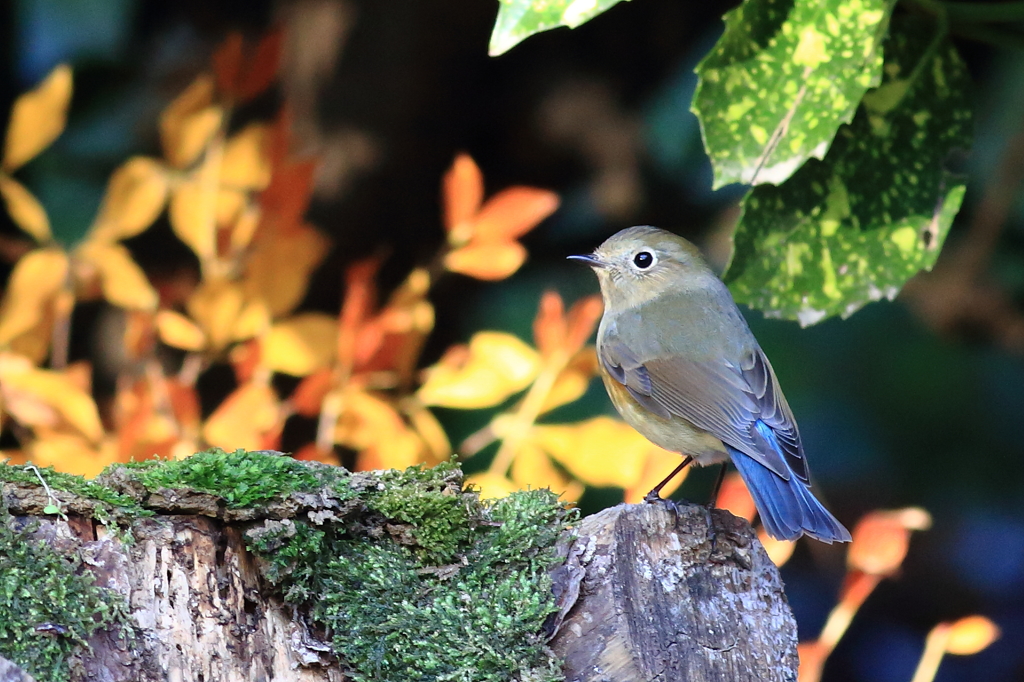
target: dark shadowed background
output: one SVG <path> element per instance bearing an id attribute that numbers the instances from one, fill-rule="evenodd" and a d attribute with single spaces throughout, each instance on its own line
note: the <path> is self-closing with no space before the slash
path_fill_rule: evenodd
<path id="1" fill-rule="evenodd" d="M 723 269 L 742 187 L 711 192 L 711 172 L 689 104 L 696 80 L 692 69 L 721 32 L 720 15 L 736 3 L 633 0 L 573 31 L 562 29 L 535 36 L 498 59 L 486 56 L 496 0 L 334 0 L 143 3 L 137 0 L 0 0 L 0 113 L 63 60 L 76 68 L 75 92 L 67 132 L 23 174 L 49 211 L 57 238 L 69 246 L 86 233 L 111 171 L 131 154 L 157 154 L 156 116 L 207 64 L 212 50 L 232 28 L 253 36 L 278 23 L 290 29 L 283 84 L 293 101 L 299 145 L 322 158 L 311 221 L 332 237 L 336 247 L 316 276 L 303 308 L 337 312 L 344 265 L 369 254 L 388 254 L 382 285 L 391 287 L 442 243 L 439 180 L 457 152 L 468 151 L 482 168 L 490 192 L 515 183 L 550 188 L 563 196 L 560 211 L 524 239 L 531 259 L 516 276 L 495 284 L 451 276 L 433 292 L 439 320 L 423 360 L 433 362 L 446 347 L 481 329 L 501 329 L 528 338 L 540 291 L 554 287 L 570 300 L 597 290 L 593 275 L 563 258 L 588 251 L 621 227 L 650 223 L 692 238 Z M 933 513 L 933 529 L 915 535 L 902 575 L 883 584 L 864 607 L 824 671 L 826 681 L 909 681 L 926 633 L 935 623 L 973 613 L 988 615 L 1003 629 L 1003 639 L 978 656 L 945 660 L 938 681 L 1024 679 L 1024 330 L 1024 203 L 1019 192 L 1024 160 L 1024 51 L 959 41 L 975 82 L 976 143 L 965 169 L 970 178 L 967 197 L 933 277 L 918 277 L 896 301 L 871 304 L 846 321 L 834 319 L 807 329 L 749 312 L 748 319 L 772 362 L 798 418 L 818 485 L 830 508 L 850 527 L 867 510 L 918 505 Z M 841 549 L 803 543 L 782 573 L 803 637 L 815 636 L 833 603 L 843 572 Z M 195 266 L 190 251 L 164 226 L 129 244 L 138 261 L 155 277 Z M 94 354 L 99 303 L 75 313 L 72 359 Z M 613 412 L 596 381 L 585 399 L 558 412 L 563 419 Z M 455 443 L 487 421 L 475 412 L 438 411 Z M 680 494 L 702 502 L 713 474 L 692 475 Z M 226 392 L 214 375 L 204 380 L 204 404 L 216 405 Z M 580 505 L 591 512 L 614 497 L 589 490 Z M 957 255 L 978 252 L 980 267 L 960 267 Z M 466 470 L 479 470 L 487 463 L 470 460 Z M 0 232 L 16 230 L 3 217 Z"/>

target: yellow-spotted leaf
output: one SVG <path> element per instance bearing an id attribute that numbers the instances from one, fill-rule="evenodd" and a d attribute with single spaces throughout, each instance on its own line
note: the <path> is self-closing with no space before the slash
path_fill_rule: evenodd
<path id="1" fill-rule="evenodd" d="M 267 150 L 269 134 L 267 126 L 260 124 L 251 124 L 235 135 L 226 143 L 221 171 L 221 182 L 228 187 L 249 190 L 257 190 L 265 188 L 269 184 L 271 172 L 269 156 Z"/>
<path id="2" fill-rule="evenodd" d="M 209 260 L 216 254 L 216 192 L 209 191 L 200 181 L 187 181 L 180 184 L 173 192 L 170 203 L 170 222 L 175 235 L 192 250 L 200 260 Z"/>
<path id="3" fill-rule="evenodd" d="M 135 157 L 130 159 L 112 174 L 100 209 L 92 230 L 91 239 L 106 241 L 115 241 L 132 237 L 140 233 L 152 224 L 161 213 L 167 201 L 169 183 L 166 170 L 160 163 L 145 157 Z"/>
<path id="4" fill-rule="evenodd" d="M 213 105 L 214 85 L 213 78 L 205 74 L 200 76 L 167 107 L 162 114 L 159 123 L 161 138 L 165 156 L 174 167 L 183 168 L 193 163 L 198 157 L 222 123 L 223 111 L 218 107 Z"/>
<path id="5" fill-rule="evenodd" d="M 167 310 L 162 310 L 157 313 L 156 319 L 157 331 L 162 342 L 169 346 L 189 351 L 200 351 L 207 345 L 207 338 L 202 329 L 182 314 Z"/>
<path id="6" fill-rule="evenodd" d="M 426 379 L 418 394 L 423 404 L 465 409 L 471 409 L 494 406 L 526 388 L 538 374 L 541 362 L 537 352 L 513 335 L 499 332 L 480 332 L 473 336 L 465 353 L 450 353 L 440 363 L 429 370 Z"/>
<path id="7" fill-rule="evenodd" d="M 32 251 L 18 261 L 10 277 L 0 308 L 0 346 L 9 344 L 13 339 L 37 326 L 44 319 L 50 303 L 66 283 L 68 269 L 68 256 L 61 250 L 48 248 Z"/>
<path id="8" fill-rule="evenodd" d="M 983 616 L 977 615 L 963 618 L 949 625 L 946 652 L 957 655 L 974 655 L 985 649 L 1000 636 L 1000 629 L 989 619 Z"/>
<path id="9" fill-rule="evenodd" d="M 262 362 L 268 368 L 274 371 L 297 376 L 306 376 L 318 369 L 329 366 L 336 355 L 337 345 L 337 322 L 335 318 L 321 313 L 305 313 L 273 325 L 262 342 Z"/>
<path id="10" fill-rule="evenodd" d="M 81 389 L 71 378 L 55 371 L 38 369 L 21 362 L 22 358 L 8 355 L 0 363 L 0 392 L 3 396 L 5 408 L 16 418 L 28 419 L 27 414 L 44 415 L 43 406 L 50 408 L 80 433 L 94 443 L 98 442 L 104 433 L 95 403 L 90 395 Z M 31 426 L 56 426 L 52 423 L 27 423 Z"/>
<path id="11" fill-rule="evenodd" d="M 7 131 L 2 167 L 6 172 L 12 172 L 34 157 L 53 142 L 62 132 L 66 124 L 66 118 L 72 92 L 72 72 L 69 66 L 63 64 L 56 67 L 39 86 L 18 98 L 13 107 Z"/>
<path id="12" fill-rule="evenodd" d="M 526 249 L 516 241 L 500 241 L 495 242 L 471 243 L 448 253 L 444 259 L 444 266 L 450 271 L 483 280 L 499 280 L 508 277 L 517 271 L 526 259 Z"/>
<path id="13" fill-rule="evenodd" d="M 207 420 L 203 430 L 203 437 L 209 445 L 229 450 L 243 448 L 247 450 L 258 450 L 264 448 L 264 436 L 276 427 L 280 416 L 280 406 L 277 396 L 271 387 L 262 384 L 250 383 L 240 387 L 223 402 Z"/>
<path id="14" fill-rule="evenodd" d="M 40 243 L 48 242 L 51 238 L 50 226 L 46 212 L 38 201 L 25 187 L 15 180 L 5 175 L 0 175 L 0 195 L 3 199 L 11 219 L 24 231 Z"/>
<path id="15" fill-rule="evenodd" d="M 87 261 L 98 272 L 104 297 L 110 304 L 130 310 L 154 311 L 158 304 L 158 295 L 141 268 L 136 264 L 128 250 L 123 245 L 89 241 L 82 245 L 76 253 L 81 258 Z"/>

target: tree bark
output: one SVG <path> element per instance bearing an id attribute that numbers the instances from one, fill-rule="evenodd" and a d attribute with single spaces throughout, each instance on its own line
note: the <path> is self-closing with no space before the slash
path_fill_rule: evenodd
<path id="1" fill-rule="evenodd" d="M 726 512 L 669 503 L 620 505 L 585 518 L 566 553 L 566 563 L 556 571 L 556 588 L 562 607 L 552 647 L 562 659 L 568 682 L 741 681 L 796 680 L 798 664 L 796 626 L 784 595 L 780 575 L 747 523 Z"/>
<path id="2" fill-rule="evenodd" d="M 722 511 L 663 503 L 619 506 L 585 518 L 560 547 L 565 563 L 554 569 L 555 592 L 561 611 L 550 619 L 551 647 L 563 659 L 566 678 L 571 681 L 796 680 L 796 627 L 787 605 L 778 574 L 747 523 Z M 196 500 L 164 496 L 156 516 L 131 521 L 131 542 L 76 511 L 75 500 L 65 501 L 67 520 L 41 514 L 47 498 L 30 487 L 4 484 L 4 497 L 12 513 L 38 521 L 36 533 L 54 546 L 79 553 L 98 583 L 125 595 L 137 636 L 126 641 L 116 632 L 100 631 L 90 639 L 91 653 L 80 656 L 72 680 L 201 682 L 267 680 L 338 681 L 347 679 L 344 665 L 311 627 L 268 588 L 244 543 L 243 530 L 260 522 Z M 301 514 L 316 514 L 315 503 L 305 500 Z M 300 514 L 286 505 L 277 517 Z"/>

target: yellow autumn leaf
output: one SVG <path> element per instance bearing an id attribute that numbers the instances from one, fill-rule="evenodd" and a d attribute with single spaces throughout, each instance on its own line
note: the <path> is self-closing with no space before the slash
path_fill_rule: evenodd
<path id="1" fill-rule="evenodd" d="M 92 239 L 104 241 L 115 241 L 132 237 L 140 233 L 152 224 L 159 216 L 167 201 L 169 184 L 166 170 L 162 165 L 152 159 L 144 157 L 135 157 L 128 160 L 111 175 L 104 198 L 90 235 Z"/>
<path id="2" fill-rule="evenodd" d="M 46 213 L 39 201 L 25 187 L 15 180 L 5 175 L 0 175 L 0 193 L 5 203 L 11 219 L 24 231 L 34 238 L 37 242 L 42 243 L 50 241 L 51 237 L 50 224 Z"/>
<path id="3" fill-rule="evenodd" d="M 10 277 L 0 308 L 0 347 L 9 344 L 13 339 L 37 326 L 44 319 L 49 303 L 64 286 L 68 271 L 68 257 L 63 251 L 53 248 L 33 250 L 18 261 Z"/>
<path id="4" fill-rule="evenodd" d="M 86 242 L 76 251 L 76 255 L 85 260 L 98 271 L 104 298 L 113 305 L 127 309 L 148 311 L 155 310 L 159 302 L 157 293 L 140 267 L 136 264 L 127 248 L 119 244 L 110 244 L 91 240 Z"/>
<path id="5" fill-rule="evenodd" d="M 236 326 L 246 303 L 245 297 L 241 288 L 237 283 L 221 279 L 211 279 L 203 282 L 193 293 L 187 303 L 187 308 L 190 315 L 206 333 L 211 347 L 217 351 L 236 339 Z"/>
<path id="6" fill-rule="evenodd" d="M 269 156 L 267 152 L 267 146 L 269 135 L 267 126 L 262 124 L 250 124 L 226 142 L 221 170 L 221 183 L 228 187 L 249 190 L 261 190 L 269 184 L 271 172 Z"/>
<path id="7" fill-rule="evenodd" d="M 520 489 L 533 489 L 548 488 L 565 500 L 575 502 L 581 497 L 584 491 L 583 485 L 555 467 L 548 455 L 539 448 L 529 444 L 524 444 L 517 452 L 511 468 L 510 477 Z"/>
<path id="8" fill-rule="evenodd" d="M 490 407 L 500 403 L 512 395 L 525 389 L 536 377 L 541 365 L 539 354 L 532 348 L 513 335 L 499 332 L 479 332 L 470 339 L 466 360 L 458 364 L 450 364 L 443 361 L 428 370 L 426 380 L 418 393 L 420 400 L 427 405 L 467 409 Z"/>
<path id="9" fill-rule="evenodd" d="M 977 615 L 963 618 L 950 624 L 945 648 L 948 653 L 959 655 L 972 655 L 978 653 L 986 648 L 1001 636 L 1000 629 L 989 619 L 983 616 Z"/>
<path id="10" fill-rule="evenodd" d="M 174 311 L 162 310 L 157 313 L 156 319 L 157 331 L 162 342 L 169 346 L 189 351 L 200 351 L 206 346 L 207 341 L 205 333 L 194 323 L 186 317 Z"/>
<path id="11" fill-rule="evenodd" d="M 172 193 L 169 208 L 169 215 L 172 228 L 177 237 L 189 247 L 201 261 L 212 259 L 216 252 L 216 193 L 208 191 L 200 181 L 190 180 L 181 183 Z"/>
<path id="12" fill-rule="evenodd" d="M 558 407 L 578 400 L 588 389 L 597 372 L 597 358 L 595 349 L 591 347 L 579 352 L 562 371 L 547 396 L 541 410 L 541 415 Z"/>
<path id="13" fill-rule="evenodd" d="M 334 428 L 334 442 L 358 451 L 372 447 L 380 441 L 406 430 L 405 424 L 393 406 L 385 400 L 364 391 L 353 389 L 340 392 L 340 417 Z"/>
<path id="14" fill-rule="evenodd" d="M 231 249 L 236 252 L 244 249 L 249 246 L 256 231 L 259 225 L 260 217 L 260 211 L 254 207 L 245 207 L 238 216 L 231 230 Z"/>
<path id="15" fill-rule="evenodd" d="M 56 67 L 39 86 L 19 97 L 13 106 L 7 131 L 2 167 L 9 174 L 37 155 L 57 138 L 64 129 L 72 91 L 72 72 L 69 66 L 63 64 Z"/>
<path id="16" fill-rule="evenodd" d="M 98 442 L 104 433 L 95 403 L 90 395 L 81 389 L 71 378 L 55 371 L 39 369 L 26 365 L 23 358 L 7 354 L 0 363 L 0 391 L 3 395 L 5 407 L 16 417 L 20 414 L 24 417 L 27 412 L 19 412 L 19 403 L 39 414 L 39 404 L 50 407 L 67 422 L 93 443 Z M 40 424 L 48 427 L 53 424 Z"/>
<path id="17" fill-rule="evenodd" d="M 520 488 L 517 485 L 506 477 L 488 472 L 474 474 L 467 477 L 466 483 L 478 489 L 481 499 L 493 499 L 506 497 Z"/>
<path id="18" fill-rule="evenodd" d="M 262 299 L 267 305 L 273 317 L 280 317 L 291 311 L 305 296 L 312 272 L 320 263 L 327 252 L 330 241 L 315 229 L 303 226 L 286 234 L 282 231 L 272 230 L 260 233 L 260 238 L 254 241 L 246 263 L 247 267 L 243 286 L 248 297 Z"/>
<path id="19" fill-rule="evenodd" d="M 408 416 L 413 427 L 422 440 L 426 448 L 426 453 L 429 457 L 427 463 L 433 465 L 447 460 L 451 457 L 452 451 L 450 442 L 443 428 L 431 411 L 422 407 L 420 407 L 411 411 Z"/>
<path id="20" fill-rule="evenodd" d="M 278 398 L 272 388 L 263 384 L 251 383 L 242 386 L 230 395 L 214 412 L 207 420 L 203 430 L 203 437 L 209 445 L 231 451 L 238 448 L 249 450 L 258 450 L 264 448 L 263 437 L 277 425 L 280 410 Z"/>
<path id="21" fill-rule="evenodd" d="M 576 477 L 589 484 L 597 486 L 615 486 L 626 488 L 633 486 L 642 476 L 646 462 L 654 445 L 625 423 L 606 416 L 600 416 L 577 424 L 535 426 L 529 440 L 548 453 Z"/>
<path id="22" fill-rule="evenodd" d="M 53 433 L 34 440 L 27 445 L 25 451 L 26 459 L 41 467 L 53 467 L 59 471 L 89 478 L 94 477 L 109 465 L 119 461 L 116 440 L 109 438 L 105 439 L 97 446 L 91 444 L 85 439 L 78 435 L 63 433 Z"/>
<path id="23" fill-rule="evenodd" d="M 498 280 L 506 278 L 516 272 L 526 259 L 526 249 L 516 241 L 473 243 L 449 252 L 444 259 L 444 265 L 447 270 L 483 280 Z"/>
<path id="24" fill-rule="evenodd" d="M 235 321 L 232 338 L 233 341 L 241 341 L 260 336 L 267 330 L 271 323 L 269 312 L 264 302 L 257 300 L 252 300 L 244 305 Z"/>
<path id="25" fill-rule="evenodd" d="M 162 144 L 165 156 L 172 165 L 178 168 L 183 168 L 193 163 L 219 128 L 223 118 L 222 108 L 213 105 L 214 82 L 211 76 L 205 74 L 200 76 L 169 105 L 161 115 L 159 125 Z"/>
<path id="26" fill-rule="evenodd" d="M 329 366 L 335 357 L 337 348 L 337 319 L 321 313 L 304 313 L 273 325 L 262 341 L 261 362 L 271 370 L 295 376 L 307 376 L 318 369 Z"/>

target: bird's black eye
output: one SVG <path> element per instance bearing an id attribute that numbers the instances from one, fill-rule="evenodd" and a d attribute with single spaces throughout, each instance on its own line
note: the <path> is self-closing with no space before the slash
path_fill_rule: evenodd
<path id="1" fill-rule="evenodd" d="M 643 269 L 649 268 L 654 263 L 654 257 L 649 251 L 641 251 L 635 255 L 633 261 L 636 267 Z"/>

